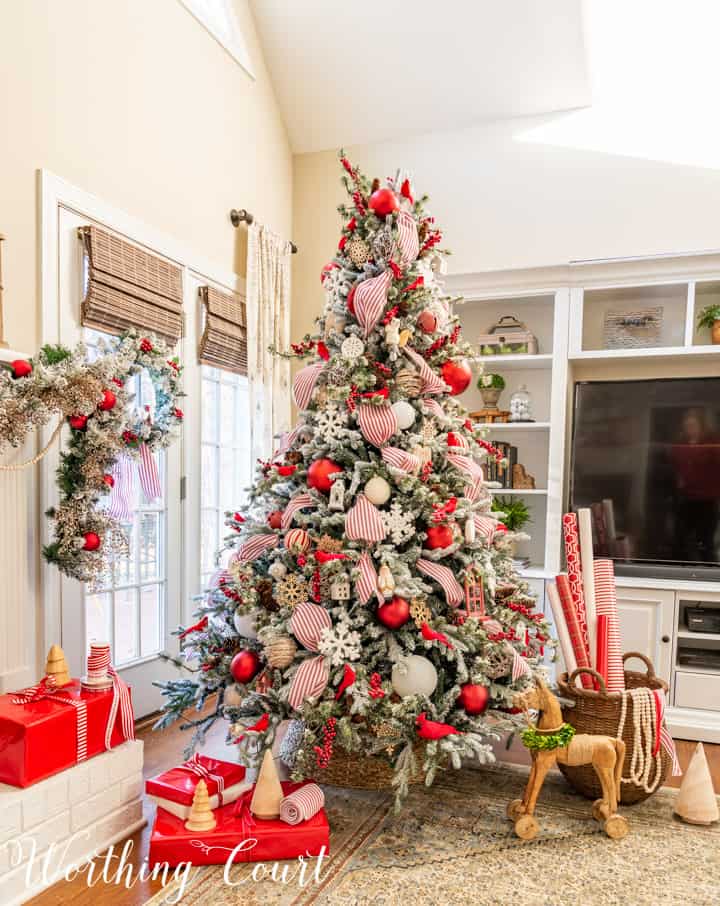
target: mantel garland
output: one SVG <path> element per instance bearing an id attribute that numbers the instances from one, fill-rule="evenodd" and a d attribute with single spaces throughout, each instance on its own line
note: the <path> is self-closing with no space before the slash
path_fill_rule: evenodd
<path id="1" fill-rule="evenodd" d="M 85 344 L 81 343 L 71 350 L 61 346 L 45 346 L 30 360 L 16 360 L 0 370 L 0 452 L 9 447 L 18 447 L 32 430 L 40 428 L 57 416 L 61 418 L 47 446 L 24 466 L 39 462 L 65 423 L 71 431 L 57 470 L 58 504 L 45 513 L 54 523 L 54 538 L 43 550 L 44 558 L 72 578 L 96 583 L 107 570 L 111 558 L 127 552 L 127 540 L 119 522 L 100 506 L 101 499 L 114 486 L 113 466 L 122 455 L 136 459 L 171 445 L 184 415 L 177 402 L 182 394 L 180 365 L 163 340 L 129 331 L 108 342 L 101 341 L 99 355 L 90 362 Z M 147 371 L 155 392 L 154 417 L 131 406 L 133 397 L 126 383 L 141 371 Z M 0 466 L 0 470 L 16 469 L 23 466 Z"/>

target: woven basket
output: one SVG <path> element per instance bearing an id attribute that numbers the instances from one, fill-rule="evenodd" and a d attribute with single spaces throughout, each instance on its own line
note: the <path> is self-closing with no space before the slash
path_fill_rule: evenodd
<path id="1" fill-rule="evenodd" d="M 317 779 L 320 783 L 344 788 L 374 790 L 383 790 L 392 788 L 393 770 L 392 764 L 381 755 L 369 756 L 359 753 L 350 753 L 338 746 L 334 750 L 328 766 L 322 770 Z M 423 781 L 423 775 L 420 769 L 423 755 L 423 745 L 415 745 L 414 750 L 418 767 L 409 782 L 415 784 Z"/>
<path id="2" fill-rule="evenodd" d="M 616 738 L 620 721 L 623 693 L 607 693 L 603 678 L 596 671 L 581 667 L 570 675 L 562 674 L 557 682 L 562 697 L 574 700 L 574 706 L 563 708 L 563 719 L 574 727 L 577 733 L 605 735 Z M 575 790 L 590 799 L 596 799 L 602 797 L 602 790 L 594 769 L 591 765 L 577 766 L 559 765 L 560 770 Z M 644 687 L 667 691 L 668 685 L 656 675 L 651 660 L 638 652 L 628 652 L 623 655 L 623 662 L 635 657 L 643 661 L 647 669 L 646 673 L 625 670 L 625 689 Z M 626 747 L 626 752 L 623 777 L 627 777 L 634 747 L 633 736 L 633 702 L 628 698 L 626 719 L 622 737 Z M 645 800 L 651 795 L 640 786 L 622 781 L 620 800 L 622 804 L 634 804 Z M 591 674 L 598 682 L 600 691 L 577 688 L 574 684 L 575 677 L 583 672 Z M 671 766 L 671 760 L 665 749 L 661 747 L 661 779 L 656 788 L 662 786 Z"/>

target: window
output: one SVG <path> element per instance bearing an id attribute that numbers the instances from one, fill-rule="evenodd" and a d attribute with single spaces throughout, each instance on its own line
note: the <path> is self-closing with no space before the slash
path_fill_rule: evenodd
<path id="1" fill-rule="evenodd" d="M 247 45 L 232 4 L 231 0 L 179 0 L 182 4 L 252 78 L 255 78 Z"/>

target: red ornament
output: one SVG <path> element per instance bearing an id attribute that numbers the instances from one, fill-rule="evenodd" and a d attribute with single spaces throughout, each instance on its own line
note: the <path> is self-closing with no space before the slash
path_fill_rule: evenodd
<path id="1" fill-rule="evenodd" d="M 472 379 L 472 371 L 466 360 L 458 361 L 448 361 L 443 364 L 441 368 L 441 374 L 443 379 L 449 386 L 451 395 L 457 395 L 462 393 L 469 385 Z"/>
<path id="2" fill-rule="evenodd" d="M 82 430 L 87 426 L 88 416 L 84 415 L 74 415 L 69 418 L 69 423 L 71 427 L 75 430 Z"/>
<path id="3" fill-rule="evenodd" d="M 345 247 L 347 243 L 347 237 L 343 235 L 339 241 L 338 246 L 338 248 L 341 252 Z"/>
<path id="4" fill-rule="evenodd" d="M 393 629 L 398 629 L 408 622 L 410 618 L 410 606 L 407 600 L 398 596 L 394 596 L 390 601 L 379 606 L 377 610 L 378 621 L 388 628 Z"/>
<path id="5" fill-rule="evenodd" d="M 443 379 L 450 387 L 451 396 L 460 394 L 466 390 L 472 379 L 472 372 L 466 360 L 459 361 L 461 362 L 449 361 L 445 362 L 441 369 L 441 374 Z"/>
<path id="6" fill-rule="evenodd" d="M 321 283 L 323 283 L 330 272 L 336 269 L 340 266 L 334 262 L 330 262 L 323 267 L 321 271 Z"/>
<path id="7" fill-rule="evenodd" d="M 103 411 L 109 411 L 113 409 L 117 401 L 115 393 L 108 389 L 104 389 L 102 395 L 102 399 L 98 406 L 99 409 Z"/>
<path id="8" fill-rule="evenodd" d="M 461 439 L 457 435 L 452 432 L 448 432 L 446 439 L 447 445 L 450 447 L 464 447 L 465 445 Z"/>
<path id="9" fill-rule="evenodd" d="M 461 686 L 461 691 L 457 701 L 458 705 L 463 708 L 468 715 L 474 716 L 482 714 L 487 708 L 490 700 L 489 691 L 485 686 L 479 684 L 467 683 Z"/>
<path id="10" fill-rule="evenodd" d="M 424 547 L 431 550 L 436 549 L 448 548 L 454 542 L 454 535 L 452 527 L 447 524 L 441 524 L 428 527 L 426 530 L 427 537 L 424 543 Z"/>
<path id="11" fill-rule="evenodd" d="M 435 332 L 437 328 L 437 317 L 432 311 L 425 309 L 419 314 L 417 321 L 418 326 L 426 333 L 430 334 Z"/>
<path id="12" fill-rule="evenodd" d="M 297 464 L 291 464 L 289 465 L 281 465 L 277 466 L 277 472 L 280 477 L 288 477 L 292 476 L 297 469 Z"/>
<path id="13" fill-rule="evenodd" d="M 86 532 L 84 535 L 84 539 L 83 550 L 92 551 L 98 550 L 101 545 L 101 540 L 98 534 L 94 532 Z"/>
<path id="14" fill-rule="evenodd" d="M 399 209 L 399 202 L 395 193 L 390 188 L 381 188 L 373 192 L 369 201 L 369 206 L 379 218 L 383 218 Z"/>
<path id="15" fill-rule="evenodd" d="M 32 365 L 29 361 L 20 359 L 10 362 L 13 374 L 13 378 L 18 379 L 27 376 L 32 373 L 33 369 Z"/>
<path id="16" fill-rule="evenodd" d="M 425 711 L 416 717 L 416 725 L 418 734 L 422 739 L 435 740 L 440 739 L 450 735 L 460 735 L 460 731 L 451 725 L 427 719 Z"/>
<path id="17" fill-rule="evenodd" d="M 235 654 L 230 665 L 230 672 L 236 682 L 244 684 L 249 683 L 256 676 L 260 669 L 260 660 L 258 654 L 254 651 L 243 649 Z"/>
<path id="18" fill-rule="evenodd" d="M 318 354 L 323 361 L 328 361 L 330 357 L 329 351 L 326 345 L 322 340 L 317 343 L 317 350 Z"/>
<path id="19" fill-rule="evenodd" d="M 103 477 L 103 481 L 107 486 L 107 487 L 111 488 L 115 485 L 115 480 L 113 476 L 109 474 L 105 474 Z"/>
<path id="20" fill-rule="evenodd" d="M 334 473 L 341 472 L 343 468 L 332 460 L 324 457 L 313 462 L 308 469 L 307 476 L 307 480 L 308 486 L 316 489 L 325 493 L 329 492 L 333 483 L 329 476 Z"/>
<path id="21" fill-rule="evenodd" d="M 283 513 L 281 510 L 277 510 L 270 513 L 267 518 L 267 522 L 270 528 L 275 529 L 281 529 L 282 517 Z"/>

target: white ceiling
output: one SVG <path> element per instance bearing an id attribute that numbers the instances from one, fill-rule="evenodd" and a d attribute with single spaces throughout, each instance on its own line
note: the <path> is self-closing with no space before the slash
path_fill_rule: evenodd
<path id="1" fill-rule="evenodd" d="M 582 27 L 581 0 L 359 0 L 251 0 L 257 28 L 294 152 L 306 152 L 390 140 L 408 135 L 454 129 L 497 119 L 579 108 L 590 102 Z"/>

